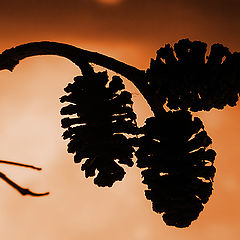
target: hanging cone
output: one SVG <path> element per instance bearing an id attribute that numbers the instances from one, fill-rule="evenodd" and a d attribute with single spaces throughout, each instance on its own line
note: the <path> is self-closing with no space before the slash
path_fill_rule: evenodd
<path id="1" fill-rule="evenodd" d="M 163 219 L 167 225 L 174 226 L 181 228 L 189 226 L 193 220 L 197 219 L 200 213 L 203 209 L 203 204 L 207 203 L 212 192 L 212 186 L 215 173 L 215 168 L 213 165 L 216 153 L 211 149 L 206 149 L 212 142 L 210 138 L 204 130 L 203 124 L 199 118 L 192 119 L 192 115 L 187 111 L 180 110 L 173 112 L 164 112 L 157 118 L 154 117 L 147 119 L 143 131 L 144 136 L 139 139 L 139 148 L 136 153 L 137 159 L 137 166 L 145 169 L 142 171 L 143 183 L 149 187 L 145 192 L 146 198 L 152 201 L 152 207 L 155 212 L 163 214 Z"/>
<path id="2" fill-rule="evenodd" d="M 227 105 L 232 106 L 230 107 L 236 106 L 239 96 L 240 86 L 240 53 L 231 53 L 229 49 L 220 44 L 212 44 L 210 55 L 206 57 L 207 44 L 199 41 L 191 41 L 188 39 L 183 39 L 176 43 L 175 43 L 173 48 L 168 44 L 158 50 L 156 59 L 151 59 L 150 67 L 147 71 L 147 76 L 149 84 L 154 92 L 158 97 L 161 104 L 167 103 L 168 108 L 176 110 L 180 109 L 184 110 L 199 111 L 205 110 L 208 111 L 213 108 L 222 109 Z"/>
<path id="3" fill-rule="evenodd" d="M 121 181 L 125 174 L 125 170 L 118 164 L 124 164 L 130 167 L 134 164 L 132 160 L 134 149 L 130 140 L 125 135 L 126 133 L 133 135 L 137 133 L 136 116 L 133 111 L 132 106 L 131 94 L 127 91 L 123 91 L 124 85 L 120 77 L 114 76 L 109 83 L 107 72 L 102 72 L 96 73 L 92 72 L 91 74 L 82 76 L 74 77 L 74 83 L 69 83 L 65 90 L 69 94 L 64 96 L 59 100 L 63 103 L 70 103 L 61 109 L 61 115 L 75 115 L 72 118 L 68 117 L 62 119 L 62 127 L 67 129 L 63 134 L 63 139 L 70 139 L 68 146 L 68 152 L 75 154 L 74 160 L 77 164 L 84 160 L 81 168 L 85 173 L 85 177 L 92 177 L 96 176 L 94 180 L 95 184 L 102 187 L 106 186 L 111 187 L 115 181 Z"/>

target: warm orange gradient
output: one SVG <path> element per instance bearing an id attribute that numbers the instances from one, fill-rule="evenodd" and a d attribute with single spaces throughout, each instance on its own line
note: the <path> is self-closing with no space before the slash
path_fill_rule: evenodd
<path id="1" fill-rule="evenodd" d="M 60 57 L 47 56 L 30 58 L 21 62 L 12 73 L 5 71 L 0 72 L 0 159 L 16 161 L 42 167 L 42 173 L 14 166 L 0 166 L 2 171 L 18 183 L 37 192 L 50 191 L 50 195 L 42 198 L 22 197 L 4 182 L 0 180 L 0 239 L 9 240 L 17 239 L 22 240 L 97 240 L 156 240 L 160 239 L 169 240 L 238 240 L 240 236 L 240 164 L 239 160 L 240 150 L 239 146 L 240 138 L 240 106 L 223 110 L 199 113 L 209 135 L 213 140 L 213 148 L 217 151 L 216 165 L 217 169 L 213 195 L 198 219 L 188 229 L 178 229 L 166 226 L 158 215 L 151 210 L 151 203 L 145 199 L 139 170 L 135 167 L 128 169 L 124 182 L 117 182 L 113 188 L 98 188 L 92 183 L 92 179 L 85 179 L 77 164 L 73 164 L 73 156 L 66 152 L 66 142 L 60 137 L 63 131 L 60 126 L 60 107 L 59 98 L 64 94 L 63 89 L 73 77 L 79 75 L 79 69 L 70 62 Z M 0 3 L 1 40 L 0 45 L 1 51 L 25 42 L 45 40 L 63 42 L 94 51 L 98 51 L 143 69 L 148 67 L 150 58 L 155 56 L 155 51 L 164 43 L 173 43 L 184 37 L 204 41 L 208 43 L 219 42 L 229 46 L 232 51 L 240 50 L 239 15 L 239 1 L 231 0 L 201 2 L 184 0 L 178 1 L 135 0 L 115 1 L 111 4 L 107 1 L 85 0 L 55 1 L 24 1 L 16 0 Z M 126 80 L 127 88 L 132 91 L 135 102 L 134 107 L 139 115 L 138 122 L 143 125 L 144 119 L 152 114 L 137 90 Z"/>

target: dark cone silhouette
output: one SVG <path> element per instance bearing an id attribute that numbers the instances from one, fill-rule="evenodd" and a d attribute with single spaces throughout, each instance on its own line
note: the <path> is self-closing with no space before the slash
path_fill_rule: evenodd
<path id="1" fill-rule="evenodd" d="M 181 109 L 195 111 L 199 111 L 204 110 L 208 111 L 213 108 L 222 109 L 227 105 L 232 107 L 235 106 L 238 100 L 240 88 L 240 53 L 231 53 L 229 49 L 220 44 L 213 44 L 211 47 L 211 51 L 209 56 L 205 57 L 207 49 L 207 44 L 199 41 L 191 41 L 188 39 L 182 39 L 172 47 L 168 44 L 158 50 L 156 59 L 151 61 L 150 67 L 147 71 L 147 76 L 149 83 L 153 90 L 158 96 L 160 105 L 166 102 L 168 107 L 175 110 Z"/>
<path id="2" fill-rule="evenodd" d="M 125 174 L 125 170 L 118 164 L 124 164 L 130 167 L 134 164 L 132 160 L 134 150 L 130 140 L 123 134 L 136 134 L 137 128 L 135 123 L 136 117 L 132 109 L 132 105 L 131 94 L 126 91 L 121 91 L 125 88 L 120 77 L 114 76 L 109 83 L 107 72 L 94 73 L 93 71 L 83 76 L 74 77 L 74 83 L 68 85 L 64 90 L 69 94 L 61 98 L 61 102 L 70 102 L 68 106 L 62 108 L 61 115 L 76 115 L 75 117 L 62 119 L 62 127 L 67 129 L 63 135 L 63 139 L 70 139 L 68 146 L 68 153 L 75 153 L 74 161 L 79 164 L 84 158 L 85 162 L 82 165 L 81 169 L 85 172 L 86 177 L 95 176 L 97 171 L 97 175 L 94 180 L 95 184 L 102 187 L 106 186 L 111 187 L 115 181 L 121 181 Z"/>
<path id="3" fill-rule="evenodd" d="M 212 142 L 210 138 L 204 130 L 203 125 L 200 119 L 196 117 L 192 119 L 191 112 L 181 110 L 174 112 L 163 112 L 158 118 L 153 117 L 146 120 L 146 124 L 143 128 L 144 136 L 139 139 L 139 148 L 136 153 L 137 159 L 137 166 L 146 169 L 142 171 L 143 183 L 147 184 L 148 188 L 145 192 L 146 198 L 152 201 L 153 210 L 158 213 L 163 213 L 163 219 L 167 225 L 175 226 L 180 228 L 189 226 L 193 220 L 197 219 L 200 213 L 203 209 L 203 204 L 207 203 L 212 192 L 212 184 L 215 173 L 215 168 L 213 165 L 216 153 L 211 149 L 206 149 Z"/>

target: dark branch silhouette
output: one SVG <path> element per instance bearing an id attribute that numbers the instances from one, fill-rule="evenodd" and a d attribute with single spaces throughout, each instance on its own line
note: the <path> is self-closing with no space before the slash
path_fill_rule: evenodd
<path id="1" fill-rule="evenodd" d="M 4 174 L 1 171 L 0 173 L 0 178 L 2 179 L 16 190 L 21 194 L 23 195 L 40 196 L 44 196 L 49 194 L 49 192 L 43 193 L 36 193 L 29 190 L 30 189 L 23 188 L 10 179 Z M 42 170 L 41 168 L 33 166 L 33 165 L 24 164 L 16 162 L 8 161 L 4 160 L 0 160 L 0 163 L 5 164 L 24 167 L 27 168 L 29 168 L 40 171 L 41 170 Z"/>
<path id="2" fill-rule="evenodd" d="M 33 192 L 26 188 L 23 188 L 17 184 L 13 181 L 9 179 L 6 175 L 1 172 L 0 173 L 0 178 L 4 180 L 6 182 L 21 194 L 24 195 L 38 196 L 44 196 L 49 194 L 49 192 L 43 193 L 37 193 Z"/>
<path id="3" fill-rule="evenodd" d="M 74 159 L 76 163 L 84 162 L 81 168 L 85 173 L 86 177 L 95 177 L 94 183 L 102 187 L 111 187 L 115 181 L 121 181 L 125 174 L 121 164 L 132 167 L 134 152 L 137 159 L 137 166 L 142 169 L 143 183 L 149 187 L 145 192 L 146 198 L 152 201 L 153 211 L 163 214 L 163 219 L 167 225 L 179 227 L 188 227 L 193 220 L 197 219 L 204 206 L 208 201 L 213 189 L 213 181 L 216 169 L 213 165 L 216 154 L 209 146 L 213 140 L 208 136 L 200 119 L 192 116 L 191 112 L 204 110 L 208 111 L 213 108 L 222 109 L 227 105 L 235 106 L 239 96 L 240 88 L 240 53 L 231 53 L 229 49 L 220 44 L 212 44 L 209 56 L 206 56 L 207 44 L 199 41 L 191 41 L 187 39 L 182 39 L 172 47 L 168 44 L 158 50 L 156 59 L 151 59 L 150 67 L 145 71 L 126 64 L 115 59 L 98 53 L 85 50 L 70 45 L 53 42 L 38 42 L 25 44 L 4 51 L 0 56 L 0 70 L 7 69 L 12 71 L 19 61 L 28 57 L 40 55 L 57 55 L 67 58 L 80 68 L 82 75 L 74 78 L 74 82 L 69 84 L 65 89 L 66 95 L 59 100 L 63 103 L 69 103 L 61 109 L 61 115 L 71 115 L 62 119 L 62 127 L 67 129 L 63 135 L 63 139 L 69 139 L 68 152 L 75 154 Z M 136 86 L 148 103 L 154 113 L 153 117 L 147 119 L 143 127 L 138 127 L 136 123 L 136 114 L 133 112 L 131 94 L 124 90 L 124 84 L 119 76 L 113 76 L 110 81 L 106 72 L 95 72 L 92 63 L 103 67 L 127 78 Z M 42 196 L 49 193 L 35 194 L 18 186 L 1 173 L 0 177 L 24 195 Z"/>
<path id="4" fill-rule="evenodd" d="M 33 166 L 34 165 L 29 165 L 16 162 L 8 161 L 4 160 L 0 160 L 0 163 L 12 165 L 25 167 L 26 168 L 31 168 L 35 170 L 39 170 L 37 171 L 43 170 L 41 168 Z"/>

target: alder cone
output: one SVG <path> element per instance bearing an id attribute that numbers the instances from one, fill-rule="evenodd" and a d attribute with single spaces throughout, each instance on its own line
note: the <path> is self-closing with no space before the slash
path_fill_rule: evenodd
<path id="1" fill-rule="evenodd" d="M 196 117 L 193 119 L 191 113 L 187 111 L 182 110 L 173 112 L 162 112 L 160 116 L 147 119 L 143 130 L 144 136 L 139 139 L 139 148 L 136 152 L 137 159 L 137 166 L 145 169 L 142 171 L 143 183 L 147 184 L 148 188 L 145 192 L 146 198 L 152 201 L 153 210 L 158 213 L 163 213 L 163 219 L 167 225 L 175 226 L 181 228 L 189 226 L 193 220 L 197 219 L 200 213 L 203 209 L 203 204 L 207 203 L 212 192 L 212 186 L 215 173 L 215 168 L 213 165 L 216 153 L 211 149 L 206 148 L 212 143 L 211 139 L 204 130 L 203 124 L 200 119 Z"/>
<path id="2" fill-rule="evenodd" d="M 63 139 L 70 139 L 68 146 L 68 152 L 75 154 L 74 160 L 77 164 L 84 160 L 81 169 L 85 172 L 86 178 L 95 176 L 94 183 L 99 186 L 104 187 L 106 186 L 111 187 L 115 181 L 121 181 L 125 174 L 125 170 L 118 164 L 124 164 L 130 167 L 134 164 L 132 160 L 134 149 L 130 141 L 125 134 L 135 134 L 137 127 L 135 123 L 136 116 L 132 109 L 132 104 L 131 95 L 128 91 L 123 91 L 124 85 L 120 77 L 114 75 L 111 81 L 108 80 L 107 72 L 101 72 L 97 73 L 93 72 L 83 76 L 78 76 L 74 78 L 74 83 L 70 83 L 64 90 L 69 94 L 62 97 L 59 101 L 70 103 L 61 109 L 61 115 L 76 115 L 71 118 L 67 117 L 62 120 L 62 127 L 67 129 L 63 134 Z"/>
<path id="3" fill-rule="evenodd" d="M 228 48 L 220 44 L 212 44 L 209 56 L 206 57 L 207 47 L 206 43 L 198 41 L 191 41 L 188 39 L 182 39 L 172 47 L 168 44 L 158 50 L 156 59 L 151 59 L 150 67 L 147 71 L 147 75 L 148 81 L 154 92 L 158 97 L 161 104 L 167 103 L 168 108 L 174 110 L 182 109 L 186 110 L 197 111 L 205 110 L 208 111 L 213 108 L 222 109 L 227 105 L 232 106 L 230 107 L 236 106 L 239 96 L 240 88 L 240 53 L 231 53 Z"/>

